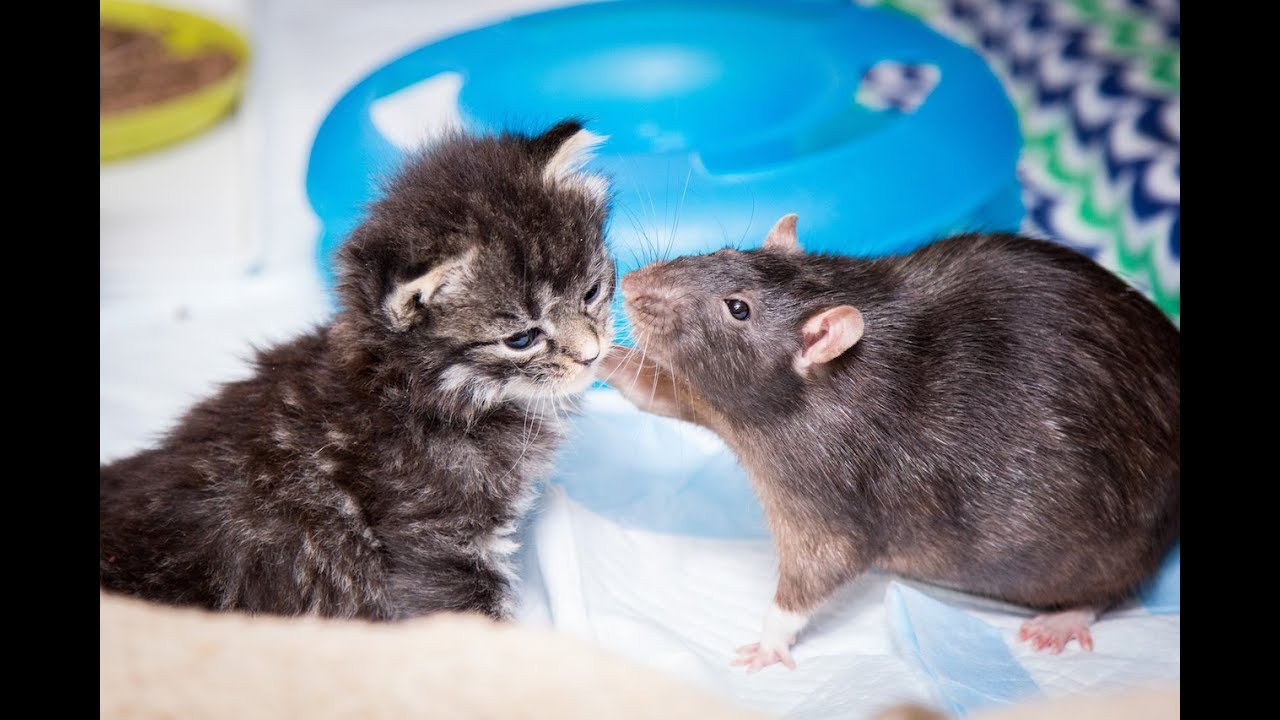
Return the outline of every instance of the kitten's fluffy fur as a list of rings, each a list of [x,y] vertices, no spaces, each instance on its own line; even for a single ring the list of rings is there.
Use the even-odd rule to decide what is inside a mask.
[[[169,603],[270,613],[397,619],[443,610],[474,610],[502,619],[512,612],[512,531],[561,438],[560,418],[594,376],[598,355],[613,339],[609,311],[616,278],[602,240],[608,200],[604,180],[580,170],[597,137],[569,120],[536,137],[451,135],[410,160],[341,249],[340,309],[331,324],[258,354],[256,374],[195,406],[155,448],[100,468],[101,582],[104,589]]]

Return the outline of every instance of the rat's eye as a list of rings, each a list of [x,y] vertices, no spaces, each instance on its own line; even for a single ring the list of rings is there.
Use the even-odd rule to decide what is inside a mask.
[[[743,321],[747,320],[750,315],[750,309],[747,303],[739,299],[733,298],[724,300],[732,317],[738,320]]]
[[[513,335],[507,338],[503,342],[507,347],[518,350],[523,350],[529,348],[540,334],[540,330],[534,328]]]
[[[598,295],[600,288],[600,283],[598,280],[587,292],[584,297],[584,303],[590,304]]]

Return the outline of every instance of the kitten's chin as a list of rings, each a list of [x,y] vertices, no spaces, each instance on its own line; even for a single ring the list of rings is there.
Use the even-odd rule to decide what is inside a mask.
[[[510,398],[527,402],[551,398],[559,398],[573,396],[585,391],[592,384],[596,377],[594,364],[589,368],[584,368],[572,377],[553,383],[532,383],[519,379],[513,381],[506,387],[506,395]]]
[[[596,366],[594,363],[588,368],[584,368],[576,377],[561,384],[561,388],[559,394],[571,395],[581,393],[591,386],[596,378]]]

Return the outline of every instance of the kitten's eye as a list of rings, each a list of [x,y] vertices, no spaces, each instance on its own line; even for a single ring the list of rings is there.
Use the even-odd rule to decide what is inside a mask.
[[[529,348],[541,332],[536,328],[528,330],[518,333],[507,338],[503,341],[505,345],[512,349],[521,350]]]
[[[584,303],[590,304],[598,295],[600,288],[600,283],[598,280],[584,296]]]
[[[733,298],[724,300],[732,317],[738,320],[743,321],[747,320],[750,315],[750,309],[747,303],[739,299]]]

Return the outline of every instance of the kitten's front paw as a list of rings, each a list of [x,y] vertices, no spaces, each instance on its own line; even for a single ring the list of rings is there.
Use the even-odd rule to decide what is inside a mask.
[[[749,674],[775,663],[781,662],[786,667],[792,670],[796,669],[796,664],[790,653],[789,644],[776,644],[754,643],[737,648],[737,657],[731,662],[731,666],[746,666]]]

